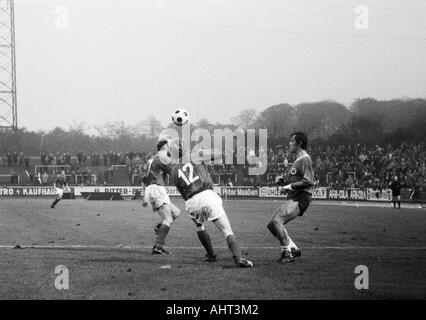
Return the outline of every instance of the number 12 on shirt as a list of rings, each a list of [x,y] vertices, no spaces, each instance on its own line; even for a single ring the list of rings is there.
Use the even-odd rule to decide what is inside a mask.
[[[199,179],[199,177],[198,175],[194,177],[193,174],[194,169],[192,164],[190,163],[186,163],[182,168],[178,170],[178,178],[179,178],[183,179],[188,186]]]

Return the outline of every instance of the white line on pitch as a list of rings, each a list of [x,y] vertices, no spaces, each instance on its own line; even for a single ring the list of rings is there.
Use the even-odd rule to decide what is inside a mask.
[[[330,206],[345,206],[349,207],[376,208],[394,208],[391,202],[380,202],[369,201],[371,202],[363,201],[346,201],[330,200],[332,201],[326,200],[313,200],[311,205]],[[276,199],[270,198],[272,199],[243,199],[246,200],[250,200],[258,202],[277,203],[285,201],[287,199]],[[403,203],[403,209],[424,209],[424,207],[420,204]],[[233,199],[229,201],[234,201]]]
[[[0,245],[0,249],[55,249],[59,250],[76,249],[137,249],[151,249],[153,246],[129,245],[117,245],[113,246],[101,245]],[[312,246],[310,247],[301,247],[302,249],[313,250],[426,250],[426,247],[412,247],[390,246],[385,246],[383,247],[377,246]],[[274,247],[241,247],[241,249],[248,250],[274,250],[280,248],[276,246]],[[192,250],[205,249],[202,247],[167,247],[168,249],[179,250]],[[227,247],[216,247],[216,249],[227,249]]]

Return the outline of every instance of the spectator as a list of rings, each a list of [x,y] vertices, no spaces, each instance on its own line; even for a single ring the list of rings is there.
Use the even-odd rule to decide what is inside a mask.
[[[30,157],[27,155],[25,155],[24,159],[24,163],[25,169],[29,170],[30,168]]]
[[[414,202],[418,202],[420,198],[420,188],[418,184],[416,183],[412,189],[411,188],[410,199]]]
[[[49,176],[47,172],[46,173],[46,169],[41,176],[41,185],[46,186],[48,185]]]
[[[13,185],[18,185],[19,183],[19,177],[17,173],[12,169],[9,171],[10,179],[10,183]]]
[[[47,164],[46,161],[47,156],[45,152],[42,152],[40,156],[41,162],[42,165],[46,165]]]
[[[18,156],[18,166],[20,167],[24,167],[24,162],[25,154],[21,151]]]
[[[10,152],[11,151],[7,152],[7,159],[8,167],[12,167],[13,165],[12,157],[12,153]]]
[[[12,166],[15,167],[18,165],[18,154],[15,150],[15,152],[13,152],[12,157]]]

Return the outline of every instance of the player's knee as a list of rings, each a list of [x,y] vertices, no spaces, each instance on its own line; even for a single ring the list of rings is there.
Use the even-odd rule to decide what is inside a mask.
[[[227,239],[229,237],[234,236],[234,235],[231,229],[229,228],[225,228],[221,230],[222,233],[225,239]]]
[[[225,241],[226,239],[227,243],[231,242],[235,242],[236,240],[236,239],[235,235],[231,232],[231,233],[226,236],[225,237]]]
[[[278,221],[274,220],[271,220],[267,225],[267,227],[271,233],[275,236],[277,233],[278,225]]]
[[[162,224],[166,225],[170,227],[174,220],[172,216],[169,214],[165,215],[164,215],[163,219]]]
[[[220,231],[224,237],[226,239],[228,236],[233,235],[233,232],[230,224],[228,219],[226,215],[224,215],[213,221],[216,226]]]
[[[175,207],[174,208],[173,207],[171,211],[173,219],[174,220],[175,220],[179,217],[181,212],[179,208]]]
[[[202,231],[206,230],[205,229],[204,225],[200,224],[198,225],[197,225],[196,229],[197,227],[197,232]]]
[[[173,221],[174,220],[168,217],[164,219],[161,223],[169,227],[170,227]]]

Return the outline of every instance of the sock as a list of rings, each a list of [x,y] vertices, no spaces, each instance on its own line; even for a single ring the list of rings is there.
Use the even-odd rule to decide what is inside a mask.
[[[288,237],[289,241],[289,246],[288,244],[289,248],[293,248],[297,249],[298,248],[295,243],[294,243],[290,237]]]
[[[286,245],[288,246],[281,246],[281,253],[284,251],[291,251],[291,249],[290,245]]]
[[[165,240],[168,234],[170,227],[162,223],[159,229],[155,244],[155,246],[161,247],[165,244]]]
[[[396,207],[396,202],[392,202],[394,207],[395,209]]]
[[[401,202],[398,202],[398,206],[400,209],[401,205]]]
[[[52,204],[52,206],[55,206],[60,200],[61,199],[56,199]]]
[[[226,239],[228,247],[233,255],[234,260],[236,261],[240,259],[241,255],[240,249],[238,243],[237,243],[234,235],[230,235],[226,237]]]
[[[204,230],[202,231],[197,231],[197,234],[200,241],[209,256],[214,256],[214,250],[212,244],[211,239],[208,233]]]

